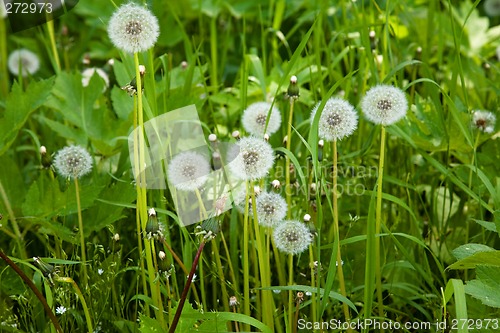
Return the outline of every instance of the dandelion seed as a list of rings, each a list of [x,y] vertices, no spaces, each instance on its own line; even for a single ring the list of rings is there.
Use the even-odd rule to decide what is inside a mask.
[[[366,118],[370,121],[376,124],[380,124],[387,126],[396,122],[405,117],[408,108],[408,104],[404,92],[398,88],[388,85],[378,85],[369,90],[361,101],[361,108]]]
[[[353,106],[348,102],[339,98],[330,98],[326,103],[320,117],[318,124],[319,137],[327,141],[340,140],[351,135],[356,130],[358,122],[358,116]],[[320,104],[319,102],[312,111],[311,116],[311,123],[312,123]]]
[[[262,192],[256,200],[256,208],[258,220],[259,224],[260,224],[266,227],[272,227],[283,220],[285,218],[287,211],[287,204],[284,198],[280,195],[276,193],[268,192]]]
[[[247,107],[243,112],[242,121],[243,126],[247,132],[253,135],[259,136],[263,136],[265,134],[272,134],[276,132],[280,127],[281,123],[281,115],[280,111],[277,107],[273,106],[269,119],[268,116],[269,112],[271,109],[271,103],[265,102],[256,102]],[[266,131],[264,134],[264,130],[266,127],[266,122],[268,123]]]
[[[245,137],[238,141],[238,143],[230,148],[228,152],[229,169],[236,178],[244,180],[255,180],[265,177],[272,166],[274,162],[274,157],[273,150],[269,143],[261,139],[254,137]]]
[[[91,79],[94,75],[96,73],[98,74],[100,78],[104,81],[105,85],[102,91],[104,92],[109,86],[109,78],[107,74],[102,69],[93,67],[95,68],[89,68],[85,69],[82,73],[82,83],[83,87],[87,87],[89,84]]]
[[[23,77],[28,75],[32,75],[38,71],[40,66],[40,62],[38,56],[34,53],[26,49],[19,49],[14,51],[9,55],[8,62],[8,67],[11,73],[17,76],[20,72]]]
[[[290,254],[298,254],[302,252],[307,249],[312,242],[312,236],[307,226],[303,223],[296,220],[287,220],[277,225],[274,230],[273,233],[274,240],[278,249],[283,252]]]
[[[64,314],[67,310],[64,306],[58,306],[56,309],[56,314],[60,315]]]
[[[202,154],[192,151],[188,151],[177,154],[170,162],[168,168],[168,179],[177,189],[185,191],[194,191],[202,187],[206,182],[208,178],[207,176],[210,172],[210,165],[206,158]]]
[[[89,173],[92,169],[92,157],[85,148],[78,146],[67,146],[57,152],[54,161],[54,166],[59,174],[66,178],[79,178]]]
[[[492,133],[494,130],[496,122],[496,117],[492,112],[481,110],[476,110],[474,111],[473,112],[472,123],[474,127],[485,133]]]
[[[232,307],[236,307],[239,303],[236,297],[237,296],[231,296],[229,300],[229,306]]]
[[[485,0],[484,5],[484,10],[487,15],[491,17],[499,16],[500,14],[500,0]]]
[[[132,3],[128,3],[119,7],[112,16],[107,29],[109,37],[114,46],[127,52],[133,53],[146,51],[152,47],[157,41],[159,34],[159,28],[158,21],[151,11],[141,6]]]

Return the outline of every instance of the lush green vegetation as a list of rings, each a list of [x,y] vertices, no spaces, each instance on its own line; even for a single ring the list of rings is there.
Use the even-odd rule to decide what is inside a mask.
[[[454,322],[459,332],[489,332],[498,327],[500,300],[500,140],[493,121],[474,111],[483,110],[498,114],[500,97],[500,18],[486,8],[496,1],[406,0],[310,1],[306,0],[142,1],[158,19],[160,35],[152,48],[134,54],[118,49],[108,37],[108,21],[123,1],[81,0],[73,9],[53,21],[22,31],[12,32],[8,19],[0,19],[0,248],[0,332],[162,332],[175,327],[178,332],[274,331],[279,332],[312,331],[304,323],[373,320],[386,324],[448,321],[448,329],[434,325],[426,331],[447,332]],[[134,178],[132,166],[145,164],[144,145],[153,145],[151,138],[129,137],[133,129],[179,108],[195,105],[206,140],[213,133],[209,146],[236,141],[234,130],[247,137],[242,121],[243,111],[253,102],[269,101],[281,111],[281,124],[268,140],[275,154],[273,166],[263,176],[250,177],[239,206],[209,216],[202,208],[199,221],[182,221],[175,203],[179,190],[143,188],[146,178]],[[306,229],[305,248],[288,254],[270,227],[259,225],[258,198],[265,192],[279,193],[287,204],[286,220],[298,220]],[[376,125],[363,116],[362,100],[368,90],[382,83],[402,89],[409,106],[405,117],[393,124]],[[341,140],[321,143],[317,128],[322,126],[319,111],[311,118],[313,107],[325,111],[328,98],[337,96],[353,104],[360,118],[355,131]],[[56,153],[68,145],[82,146],[90,153],[92,168],[65,173]],[[39,69],[26,75],[8,65],[8,56],[16,49],[28,49],[38,57]],[[103,71],[110,83],[95,74],[82,85],[83,70],[96,67]],[[394,331],[416,332],[415,326]],[[16,69],[33,65],[28,59]],[[202,198],[197,188],[194,202]],[[146,66],[142,76],[138,64]]]

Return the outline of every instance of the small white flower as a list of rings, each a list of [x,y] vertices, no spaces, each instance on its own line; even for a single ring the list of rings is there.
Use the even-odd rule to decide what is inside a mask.
[[[56,309],[56,314],[60,315],[64,314],[67,310],[64,306],[58,306]]]
[[[236,178],[243,180],[256,180],[265,177],[272,166],[274,162],[274,155],[273,150],[269,143],[262,139],[254,137],[246,137],[239,140],[236,145],[231,147],[228,152],[229,169]]]
[[[373,123],[387,126],[397,122],[405,116],[408,109],[408,104],[404,92],[398,88],[388,85],[378,85],[369,90],[361,101],[361,108],[366,118]]]
[[[107,74],[102,69],[93,67],[95,68],[88,68],[83,71],[82,72],[82,84],[85,88],[86,87],[88,86],[91,79],[96,72],[100,78],[104,81],[105,85],[103,88],[103,93],[109,86],[109,78]]]
[[[209,172],[210,174],[210,165],[206,158],[202,154],[192,151],[187,151],[177,154],[170,162],[168,168],[168,178],[171,184],[173,184],[177,189],[185,191],[194,191],[202,187],[207,182]]]
[[[494,130],[496,122],[496,117],[492,112],[481,110],[477,110],[473,111],[473,116],[472,123],[476,128],[485,133],[492,133]]]
[[[97,272],[98,272],[99,275],[102,275],[104,272],[104,270],[100,268],[99,268]]]
[[[113,44],[118,48],[130,53],[143,52],[153,47],[157,40],[159,35],[159,27],[157,18],[148,9],[133,3],[129,3],[119,7],[110,19],[108,27],[108,34]]]
[[[57,152],[54,158],[54,166],[59,174],[60,174],[66,178],[79,178],[87,174],[91,171],[92,167],[92,157],[85,148],[78,146],[67,146]]]
[[[272,103],[262,102],[256,102],[247,107],[243,112],[242,121],[243,126],[247,132],[253,135],[260,136],[264,136],[264,130],[266,127],[266,122],[268,123],[265,135],[266,134],[272,134],[276,132],[280,127],[281,123],[281,114],[278,108],[274,106],[271,108]],[[271,109],[271,112],[269,119],[268,116],[268,115]]]
[[[29,74],[31,75],[37,72],[40,66],[40,62],[38,56],[34,53],[26,49],[19,49],[14,51],[9,55],[8,62],[8,67],[10,71],[13,75],[19,75],[20,71],[22,76],[26,76]]]
[[[196,272],[195,274],[193,274],[191,281],[193,283],[194,283],[197,276]],[[189,276],[186,277],[189,278]]]
[[[356,130],[358,122],[358,116],[353,106],[348,102],[339,98],[330,98],[326,103],[320,117],[318,124],[318,131],[319,137],[327,141],[341,140],[344,138],[349,136]],[[312,123],[319,107],[320,103],[318,103],[312,111],[311,116],[311,123]]]

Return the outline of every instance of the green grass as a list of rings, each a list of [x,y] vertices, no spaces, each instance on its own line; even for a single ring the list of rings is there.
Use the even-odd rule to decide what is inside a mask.
[[[382,323],[458,323],[457,332],[491,332],[499,316],[500,147],[497,130],[484,134],[472,126],[472,110],[488,110],[499,116],[500,68],[496,51],[500,44],[500,18],[486,16],[482,1],[421,0],[295,1],[144,1],[160,21],[160,38],[151,50],[133,55],[115,49],[105,31],[115,7],[111,1],[86,0],[64,15],[47,24],[13,34],[7,20],[0,20],[0,249],[11,260],[0,260],[0,332],[56,332],[58,324],[63,332],[153,332],[170,330],[191,268],[197,275],[189,287],[176,332],[215,332],[240,331],[281,332],[312,331],[304,323],[370,319]],[[233,131],[246,135],[240,120],[243,111],[250,103],[268,100],[281,110],[282,127],[268,139],[277,157],[266,178],[250,183],[242,213],[234,207],[216,218],[221,229],[213,240],[200,233],[199,222],[183,227],[174,202],[177,194],[168,189],[143,189],[136,183],[130,166],[146,159],[141,150],[129,152],[128,135],[136,127],[156,117],[189,105],[195,105],[206,137],[214,132],[220,142],[235,142]],[[287,217],[300,220],[309,213],[314,240],[307,251],[293,257],[277,249],[270,231],[257,224],[254,184],[265,190],[278,192],[289,202]],[[358,128],[350,138],[318,147],[319,111],[311,123],[310,112],[318,102],[320,111],[330,96],[340,96],[356,107],[360,119]],[[380,83],[395,85],[405,92],[410,107],[404,119],[383,129],[364,119],[359,103],[368,89]],[[85,146],[94,158],[93,172],[75,182],[61,178],[50,165],[51,156],[68,144]],[[41,66],[35,74],[25,77],[8,73],[7,56],[17,48],[27,48],[39,55]],[[111,77],[108,89],[96,75],[82,88],[80,72],[88,66],[101,68]],[[165,239],[145,239],[150,207],[154,207]],[[130,97],[122,88],[138,75],[138,63],[147,67],[140,83],[145,93]],[[298,77],[300,96],[292,104],[286,95],[292,74]],[[32,257],[39,257],[52,268],[37,266]],[[385,164],[380,164],[381,146],[385,149]],[[282,186],[275,190],[270,183],[277,178]],[[430,332],[448,332],[435,324]],[[40,146],[47,147],[47,156],[39,155]],[[150,143],[137,139],[137,148]],[[236,296],[238,304],[230,304],[229,297]],[[371,327],[360,331],[380,331]]]

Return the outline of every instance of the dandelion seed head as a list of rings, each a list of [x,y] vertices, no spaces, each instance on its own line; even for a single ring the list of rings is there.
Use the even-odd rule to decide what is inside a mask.
[[[256,180],[265,177],[272,166],[274,162],[274,157],[273,150],[269,143],[262,139],[254,137],[244,137],[235,145],[230,148],[228,152],[229,169],[236,178],[243,180]]]
[[[10,53],[8,60],[8,67],[10,72],[14,75],[19,75],[21,69],[21,74],[23,77],[34,74],[38,71],[40,66],[40,62],[38,56],[30,50],[24,49],[19,49]]]
[[[300,253],[307,249],[312,242],[312,236],[309,230],[305,224],[296,220],[287,220],[280,223],[276,226],[273,232],[273,237],[277,247],[279,250],[286,253],[295,255]]]
[[[168,179],[177,189],[185,191],[194,191],[202,187],[206,182],[208,178],[208,174],[210,173],[210,165],[207,159],[200,153],[192,151],[188,151],[177,154],[170,162],[168,168]]]
[[[92,157],[85,148],[78,146],[72,146],[74,145],[65,147],[57,152],[54,158],[54,166],[59,174],[66,178],[79,178],[89,173],[92,169]]]
[[[157,18],[148,9],[133,3],[129,3],[121,6],[114,12],[109,22],[107,31],[110,38],[115,47],[130,53],[142,52],[151,48],[157,41],[159,34],[159,27]]]
[[[380,124],[386,126],[393,124],[405,117],[408,107],[408,103],[405,94],[401,89],[388,85],[378,85],[369,90],[361,101],[361,108],[366,118],[370,121],[376,124]]]
[[[284,198],[280,195],[276,193],[268,192],[261,192],[256,201],[256,208],[258,220],[259,224],[266,227],[272,227],[283,220],[285,218],[287,211],[287,204]]]
[[[492,112],[481,110],[476,110],[474,111],[473,112],[472,123],[474,127],[485,133],[492,133],[494,130],[496,122],[496,117]]]
[[[281,114],[278,108],[273,105],[269,119],[267,128],[265,133],[264,131],[268,117],[269,110],[271,109],[271,103],[265,102],[256,102],[247,107],[243,112],[242,121],[243,126],[247,132],[253,135],[258,136],[262,136],[265,134],[271,134],[275,133],[280,127],[281,123]]]
[[[320,117],[318,124],[318,133],[320,138],[329,141],[340,140],[351,135],[356,130],[358,122],[358,116],[353,106],[348,102],[339,98],[330,98],[326,103]],[[319,107],[320,103],[318,103],[311,112],[311,122],[312,123]]]
[[[500,14],[500,0],[485,0],[484,5],[484,10],[487,15],[491,17],[499,16]]]

